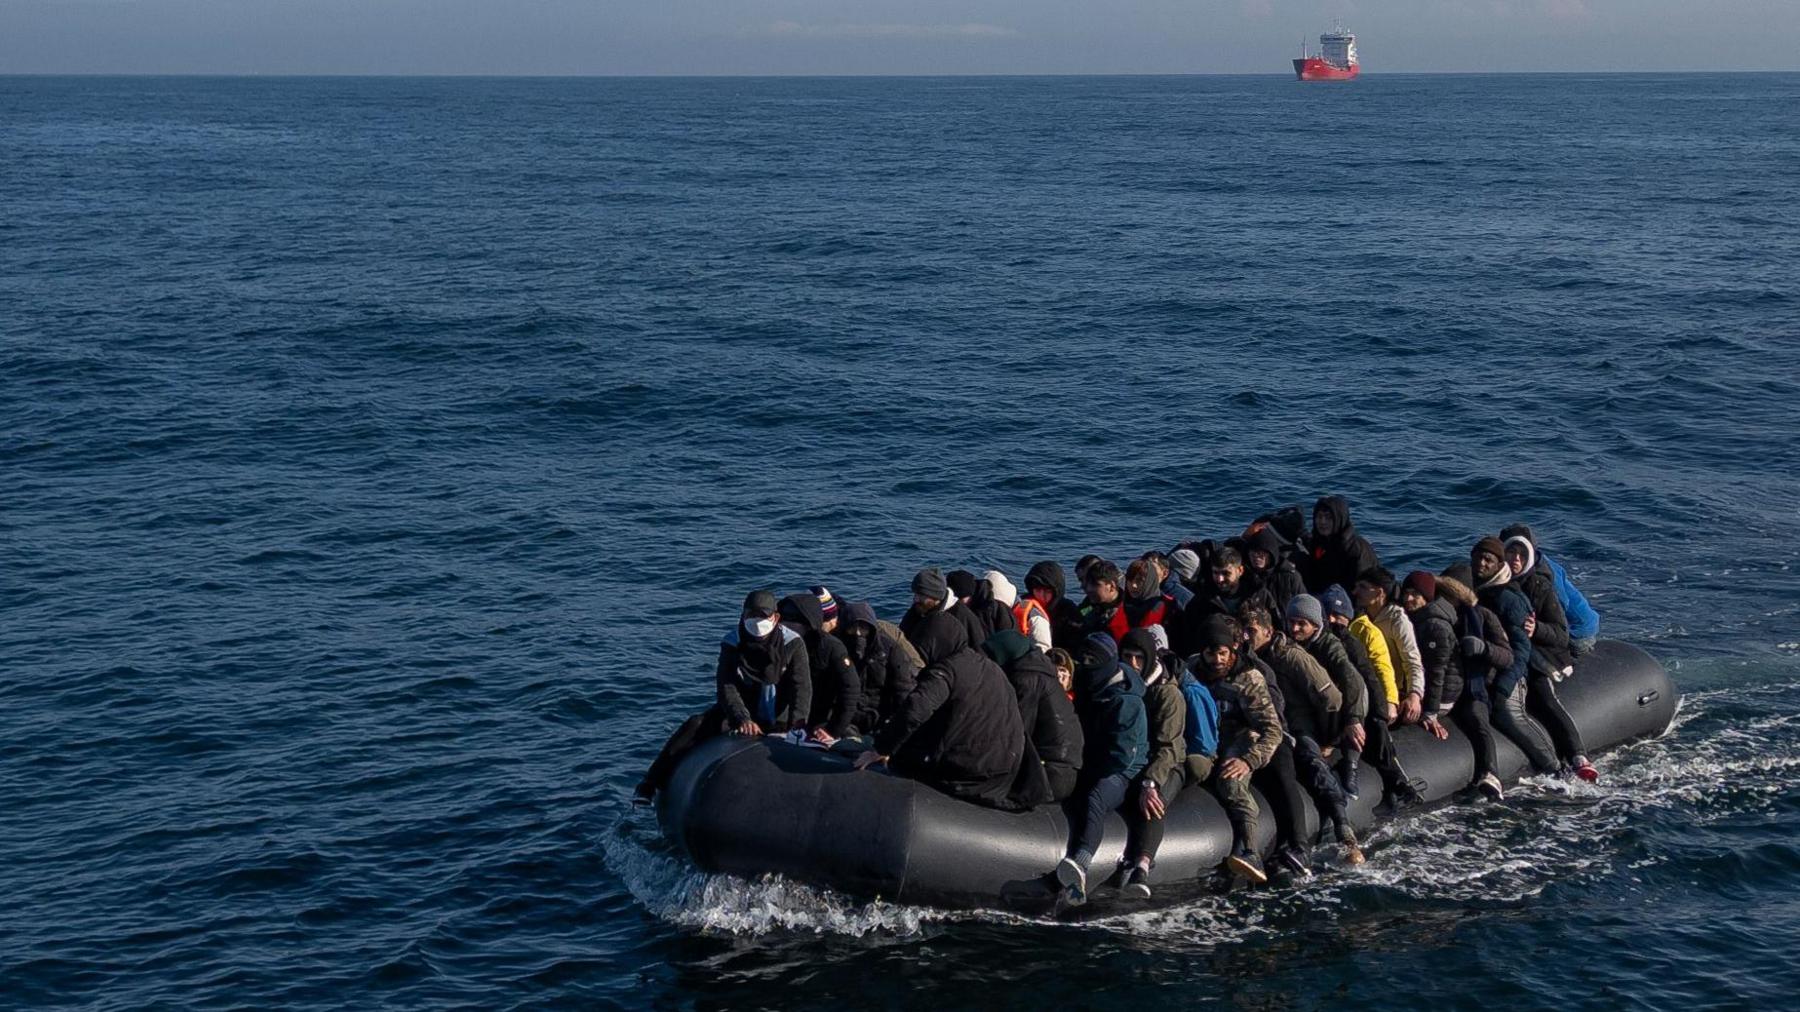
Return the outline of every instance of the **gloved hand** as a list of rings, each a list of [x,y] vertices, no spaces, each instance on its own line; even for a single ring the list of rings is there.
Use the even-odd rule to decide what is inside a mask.
[[[1482,657],[1487,653],[1488,645],[1482,637],[1470,635],[1461,638],[1460,643],[1461,652],[1465,658],[1474,659]]]

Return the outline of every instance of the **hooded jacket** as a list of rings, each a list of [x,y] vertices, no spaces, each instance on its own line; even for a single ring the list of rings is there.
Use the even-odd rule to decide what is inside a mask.
[[[1139,776],[1140,782],[1154,782],[1160,791],[1167,793],[1176,772],[1182,768],[1186,758],[1186,736],[1187,704],[1179,684],[1181,668],[1172,653],[1158,649],[1153,635],[1146,628],[1128,632],[1120,652],[1134,652],[1146,659],[1147,671],[1139,672],[1145,682],[1144,705],[1146,715],[1147,749],[1146,765]]]
[[[901,701],[912,691],[922,664],[915,649],[906,641],[896,626],[878,620],[872,607],[867,602],[852,602],[844,606],[840,619],[839,635],[859,673],[861,681],[860,703],[853,724],[855,728],[867,732],[876,728],[884,717],[897,712]],[[849,633],[853,626],[866,626],[869,634],[858,643]]]
[[[1571,640],[1592,639],[1599,635],[1600,617],[1590,603],[1570,579],[1562,566],[1543,551],[1530,527],[1524,524],[1512,524],[1501,532],[1502,540],[1522,535],[1536,552],[1538,564],[1548,570],[1559,602],[1563,607]]]
[[[1148,746],[1147,717],[1143,701],[1144,685],[1135,671],[1119,663],[1114,642],[1106,633],[1095,633],[1088,638],[1076,675],[1079,711],[1084,737],[1083,781],[1090,784],[1114,774],[1134,779],[1146,767]]]
[[[1528,672],[1532,650],[1530,639],[1524,628],[1526,618],[1530,613],[1530,604],[1524,594],[1510,584],[1510,570],[1503,562],[1496,574],[1476,590],[1477,600],[1499,619],[1512,653],[1511,663],[1495,669],[1492,679],[1493,688],[1502,696],[1509,696]]]
[[[851,733],[853,722],[861,702],[861,676],[842,641],[823,631],[824,621],[821,602],[811,593],[793,594],[781,600],[779,608],[784,623],[802,636],[809,654],[812,695],[807,721],[812,727],[823,727],[834,737],[843,737]]]
[[[1340,731],[1343,695],[1324,668],[1305,650],[1277,631],[1257,655],[1273,672],[1283,700],[1285,721],[1290,733],[1297,737],[1308,737],[1318,744],[1329,745],[1336,741]]]
[[[971,611],[980,621],[986,632],[982,639],[976,642],[977,646],[994,633],[1015,627],[1015,622],[1012,607],[1016,592],[1003,599],[997,595],[998,586],[991,580],[985,578],[976,582],[968,604]],[[992,571],[988,576],[999,578],[999,583],[1009,591],[1014,590],[1001,574]]]
[[[921,621],[916,644],[927,663],[913,691],[903,700],[898,711],[875,734],[875,748],[882,754],[899,758],[903,752],[907,771],[951,795],[991,806],[1003,805],[1022,757],[1025,740],[1017,702],[1006,676],[992,661],[969,647],[964,623],[942,609]]]
[[[1442,681],[1434,684],[1428,679],[1426,712],[1438,712],[1452,707],[1465,695],[1484,705],[1489,700],[1488,686],[1495,670],[1502,670],[1511,665],[1513,657],[1502,620],[1490,609],[1481,605],[1473,591],[1459,579],[1442,574],[1437,577],[1438,601],[1447,601],[1454,607],[1456,616],[1454,630],[1456,645],[1444,669]],[[1466,657],[1460,646],[1462,638],[1471,636],[1482,639],[1486,646],[1484,657]]]
[[[1078,605],[1066,597],[1066,578],[1061,566],[1054,561],[1045,560],[1036,563],[1028,569],[1025,584],[1027,594],[1033,586],[1041,585],[1052,592],[1052,601],[1046,606],[1050,617],[1053,645],[1074,653],[1082,639],[1080,610]]]
[[[1419,648],[1412,623],[1404,609],[1391,601],[1369,618],[1384,637],[1386,650],[1392,666],[1397,697],[1412,693],[1424,696],[1425,676]]]
[[[1273,601],[1277,614],[1283,614],[1292,598],[1306,592],[1304,579],[1290,556],[1290,546],[1284,543],[1274,527],[1267,523],[1255,524],[1245,535],[1246,567],[1244,579],[1250,582],[1253,590],[1263,591]],[[1271,563],[1267,569],[1258,570],[1249,564],[1248,549],[1263,551],[1270,555]]]
[[[994,634],[983,646],[983,650],[1005,673],[1016,696],[1025,738],[1030,741],[1046,771],[1067,770],[1071,772],[1079,770],[1083,759],[1084,735],[1072,703],[1063,691],[1055,669],[1043,652],[1037,649],[1027,637],[1012,629]]]
[[[1506,542],[1507,546],[1518,545],[1526,554],[1524,571],[1513,579],[1513,584],[1526,596],[1536,617],[1536,624],[1531,636],[1533,652],[1531,670],[1542,675],[1549,675],[1569,667],[1573,662],[1570,646],[1570,633],[1567,616],[1556,593],[1554,576],[1537,555],[1532,542],[1523,536],[1515,536]]]
[[[1361,671],[1352,660],[1342,641],[1327,628],[1320,628],[1311,640],[1301,645],[1326,673],[1338,690],[1343,701],[1339,713],[1339,725],[1331,740],[1338,740],[1348,728],[1362,723],[1368,715],[1368,688]],[[1325,739],[1318,739],[1320,744],[1330,744]]]
[[[1448,668],[1458,653],[1457,616],[1455,602],[1441,594],[1423,607],[1407,614],[1416,641],[1418,654],[1423,666],[1421,701],[1423,716],[1436,716],[1441,709],[1453,704],[1456,697],[1452,695],[1445,703],[1443,693]]]
[[[1308,592],[1318,595],[1333,583],[1346,588],[1352,587],[1358,577],[1379,567],[1379,560],[1370,543],[1359,534],[1350,518],[1349,505],[1343,497],[1334,495],[1320,498],[1315,505],[1315,512],[1326,511],[1335,519],[1337,528],[1328,539],[1312,534],[1307,542],[1300,568]]]
[[[800,633],[779,622],[774,632],[760,640],[752,639],[739,622],[723,637],[715,674],[717,703],[733,726],[754,720],[767,732],[785,731],[791,724],[806,724],[811,706],[811,678],[809,654]]]
[[[1270,696],[1267,684],[1248,652],[1240,650],[1232,671],[1223,678],[1213,679],[1210,670],[1198,657],[1190,663],[1189,672],[1210,691],[1219,707],[1219,761],[1240,757],[1252,770],[1261,769],[1270,762],[1284,738],[1280,717]]]

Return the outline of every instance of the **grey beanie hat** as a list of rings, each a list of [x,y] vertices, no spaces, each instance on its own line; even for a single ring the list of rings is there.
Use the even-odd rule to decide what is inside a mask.
[[[1199,555],[1190,549],[1183,548],[1177,550],[1169,555],[1169,559],[1172,569],[1184,580],[1192,580],[1198,572],[1200,565]]]
[[[1304,619],[1314,625],[1322,628],[1325,624],[1323,609],[1319,599],[1309,594],[1300,594],[1291,599],[1286,610],[1286,616],[1289,621],[1297,617]]]
[[[948,595],[948,584],[940,569],[936,567],[929,567],[916,574],[911,583],[911,592],[936,600],[944,600]]]

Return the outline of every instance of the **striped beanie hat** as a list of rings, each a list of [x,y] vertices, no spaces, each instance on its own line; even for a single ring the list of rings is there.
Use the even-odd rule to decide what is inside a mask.
[[[816,585],[809,588],[811,593],[820,601],[823,621],[830,621],[838,616],[838,604],[828,589],[822,585]]]

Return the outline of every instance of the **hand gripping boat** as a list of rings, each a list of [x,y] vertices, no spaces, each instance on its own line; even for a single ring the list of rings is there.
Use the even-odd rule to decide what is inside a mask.
[[[1070,828],[1059,805],[1021,813],[997,811],[956,800],[922,784],[875,770],[854,771],[848,757],[767,738],[719,737],[702,744],[682,761],[657,806],[663,830],[702,870],[751,877],[772,873],[857,896],[938,907],[1007,909],[1037,914],[1053,908],[1057,890],[1048,875],[1065,852]],[[1665,732],[1674,718],[1679,697],[1665,669],[1639,647],[1605,639],[1577,662],[1575,674],[1558,685],[1558,695],[1593,752]],[[1188,786],[1168,806],[1165,837],[1150,877],[1156,904],[1178,902],[1202,890],[1228,853],[1232,836],[1227,816],[1209,789]],[[1473,784],[1474,752],[1458,728],[1446,723],[1451,737],[1441,742],[1417,726],[1401,727],[1393,738],[1403,766],[1428,803],[1445,801]],[[1123,819],[1114,813],[1092,866],[1099,874],[1119,861],[1127,835]],[[1525,757],[1497,731],[1497,774],[1509,784],[1528,768]],[[1372,825],[1380,791],[1366,788],[1350,807],[1351,821],[1359,831]],[[1274,830],[1269,805],[1260,798],[1259,845],[1265,855],[1272,849]],[[1118,902],[1113,888],[1092,888],[1087,910],[1102,912]],[[1312,831],[1318,829],[1317,811],[1308,811]]]

